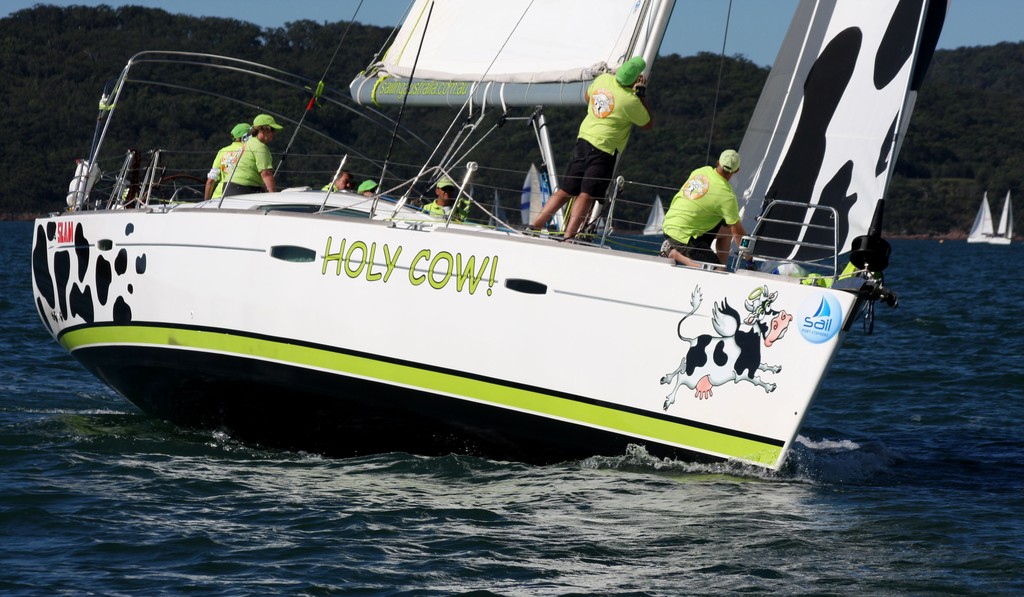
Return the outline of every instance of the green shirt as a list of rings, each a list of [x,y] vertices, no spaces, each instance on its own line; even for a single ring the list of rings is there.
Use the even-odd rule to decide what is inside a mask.
[[[223,196],[223,188],[227,180],[227,174],[234,165],[238,158],[239,152],[242,146],[241,141],[234,141],[231,144],[220,149],[217,154],[211,168],[211,173],[216,175],[208,177],[216,181],[216,185],[211,197],[215,199]]]
[[[248,139],[245,144],[232,176],[230,169],[226,172],[227,177],[234,184],[246,186],[256,186],[263,187],[264,183],[260,173],[265,170],[272,170],[273,164],[271,153],[267,145],[254,136]]]
[[[680,243],[687,243],[692,239],[700,236],[713,229],[723,220],[728,226],[739,222],[738,204],[735,193],[729,182],[717,172],[714,166],[706,166],[693,171],[686,182],[672,200],[663,222],[663,232]]]
[[[650,114],[632,89],[621,86],[616,80],[614,75],[605,73],[600,75],[592,82],[587,91],[588,103],[587,114],[580,126],[578,137],[584,139],[600,150],[613,155],[624,150],[633,124],[644,127],[650,120]]]
[[[450,207],[444,207],[438,204],[435,200],[423,206],[422,211],[441,219],[447,219],[448,212],[450,212]],[[470,205],[468,200],[463,199],[459,201],[459,205],[455,213],[452,218],[453,221],[461,222],[465,220],[468,215]]]

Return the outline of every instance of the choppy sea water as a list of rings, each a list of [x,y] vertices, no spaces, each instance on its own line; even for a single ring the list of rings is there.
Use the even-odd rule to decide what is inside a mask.
[[[655,460],[641,453],[540,467],[455,456],[432,458],[395,454],[337,460],[242,445],[223,435],[182,430],[142,414],[90,375],[47,336],[32,305],[30,274],[31,223],[0,223],[0,352],[0,591],[5,594],[400,595],[686,595],[750,593],[864,595],[1024,595],[1024,321],[1018,308],[1024,280],[1011,266],[1024,257],[1022,244],[1005,247],[968,245],[961,241],[895,241],[887,282],[901,295],[898,309],[879,308],[873,336],[856,329],[848,336],[783,472],[773,473],[727,465],[701,466]]]

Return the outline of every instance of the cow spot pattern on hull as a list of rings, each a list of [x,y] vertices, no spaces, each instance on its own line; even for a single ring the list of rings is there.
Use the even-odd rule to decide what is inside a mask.
[[[51,258],[48,249],[51,243],[57,242],[58,228],[56,221],[37,225],[32,254],[32,273],[37,295],[36,308],[52,335],[54,331],[53,322],[65,322],[73,318],[79,318],[88,324],[97,322],[97,313],[103,313],[109,304],[111,321],[124,324],[132,321],[132,310],[128,295],[132,294],[135,285],[130,281],[146,272],[147,260],[144,253],[135,257],[133,270],[128,267],[132,260],[127,249],[120,248],[111,261],[89,241],[81,222],[74,223],[73,247],[55,249]],[[111,296],[114,280],[131,275],[124,287],[126,291],[125,295]],[[129,223],[125,229],[125,236],[132,235],[135,227]]]

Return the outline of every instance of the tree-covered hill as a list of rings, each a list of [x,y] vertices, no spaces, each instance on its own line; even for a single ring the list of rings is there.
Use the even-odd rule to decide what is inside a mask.
[[[39,5],[0,20],[0,105],[7,120],[0,144],[6,183],[0,187],[0,212],[7,217],[22,217],[61,209],[76,159],[88,155],[101,92],[136,52],[157,49],[226,55],[264,64],[327,84],[329,96],[346,99],[348,81],[382,48],[391,30],[368,26],[300,21],[270,30],[232,19],[189,17],[141,7],[59,7]],[[890,234],[966,235],[983,191],[1000,198],[1008,189],[1024,198],[1024,44],[1005,44],[937,52],[918,99],[887,202],[885,229]],[[630,179],[652,181],[666,200],[693,166],[704,164],[709,148],[737,147],[769,70],[742,59],[703,54],[693,57],[659,56],[651,81],[650,100],[656,128],[633,135],[622,164]],[[124,100],[146,103],[148,114],[166,138],[150,139],[151,122],[120,121],[135,138],[120,138],[119,142],[194,151],[205,165],[234,123],[264,107],[302,120],[310,94],[300,86],[292,91],[265,91],[224,73],[216,76],[196,73],[189,86],[220,86],[225,95],[246,95],[252,109],[241,111],[237,104],[215,104],[213,109],[195,104],[171,82]],[[304,123],[340,141],[355,154],[382,156],[392,149],[397,160],[417,160],[417,148],[391,149],[391,130],[355,115],[339,103],[325,102],[304,117]],[[324,154],[322,170],[308,171],[308,178],[320,181],[334,169],[338,155],[350,151],[323,143],[313,134],[296,137],[295,149],[307,154]],[[579,115],[574,111],[549,113],[556,155],[569,155]],[[424,111],[405,110],[401,121],[430,145],[449,123]],[[528,128],[522,125],[511,134],[512,142],[488,148],[497,157],[514,158],[531,145]],[[158,64],[142,72],[154,81],[170,75]],[[492,182],[500,186],[502,177],[492,173]],[[282,151],[287,138],[274,151]]]

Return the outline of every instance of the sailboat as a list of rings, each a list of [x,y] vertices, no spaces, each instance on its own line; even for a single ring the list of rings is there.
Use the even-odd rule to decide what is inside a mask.
[[[993,226],[993,219],[986,190],[974,222],[967,238],[967,243],[983,243],[1001,245],[1007,245],[1011,242],[1013,231],[1011,197],[1011,192],[1007,191],[1001,217],[997,228]]]
[[[662,226],[665,215],[665,211],[660,196],[656,196],[654,203],[649,214],[649,216],[643,231],[643,235],[663,235]]]
[[[521,220],[523,225],[529,225],[536,219],[551,193],[546,174],[542,176],[535,164],[531,164],[524,180],[521,195]],[[557,230],[562,227],[562,209],[554,215],[553,222]]]
[[[338,456],[400,451],[426,455],[459,453],[539,464],[640,450],[658,458],[737,463],[776,470],[783,466],[824,377],[849,330],[879,302],[895,305],[895,295],[883,282],[890,249],[880,232],[884,197],[916,97],[945,18],[946,2],[923,0],[801,0],[741,146],[745,177],[733,179],[751,225],[737,258],[774,266],[783,260],[819,274],[816,284],[758,269],[678,267],[662,257],[613,249],[600,238],[572,243],[478,220],[434,217],[415,208],[415,191],[446,175],[457,184],[457,200],[485,210],[490,198],[471,196],[488,155],[466,155],[467,135],[500,133],[501,127],[478,126],[488,115],[529,114],[548,174],[556,173],[540,106],[585,106],[585,89],[598,72],[616,70],[628,57],[643,56],[651,69],[675,3],[670,0],[567,0],[562,2],[417,0],[386,51],[350,82],[349,93],[359,105],[432,107],[461,125],[446,129],[444,145],[399,182],[395,164],[376,160],[380,194],[374,197],[302,187],[190,202],[158,195],[159,182],[174,163],[166,149],[141,155],[116,144],[111,125],[139,99],[135,70],[153,62],[166,74],[173,53],[139,52],[104,92],[93,146],[72,180],[66,212],[36,219],[32,243],[33,299],[44,328],[87,369],[143,411],[183,426],[224,431],[240,441]],[[588,35],[551,42],[552,25],[570,23]],[[213,57],[181,54],[190,69]],[[855,275],[839,276],[847,258],[857,267]],[[230,62],[231,76],[255,66]],[[612,210],[621,185],[615,184],[607,198]],[[346,153],[337,169],[360,158]]]
[[[989,243],[994,234],[993,221],[986,190],[983,196],[983,198],[974,222],[967,238],[967,243]]]
[[[1008,189],[1004,202],[1003,210],[1000,219],[999,223],[993,235],[989,241],[991,244],[1006,245],[1011,243],[1013,232],[1013,220],[1011,200],[1011,193]]]

